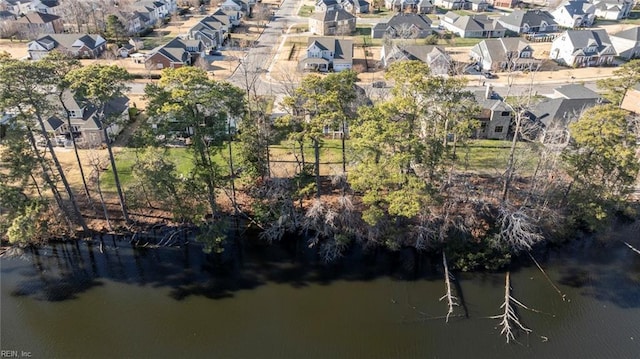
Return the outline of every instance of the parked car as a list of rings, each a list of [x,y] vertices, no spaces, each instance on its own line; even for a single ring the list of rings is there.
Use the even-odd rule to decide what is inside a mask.
[[[498,77],[496,75],[491,73],[492,72],[483,72],[482,74],[485,78],[489,79],[493,79]]]

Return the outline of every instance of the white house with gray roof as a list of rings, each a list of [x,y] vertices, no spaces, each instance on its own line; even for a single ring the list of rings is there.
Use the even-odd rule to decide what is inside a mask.
[[[386,36],[390,38],[424,38],[432,34],[431,21],[428,17],[419,14],[407,13],[398,13],[384,22],[384,20],[374,26],[372,30],[372,38],[382,38]]]
[[[585,0],[570,0],[564,2],[550,13],[559,26],[566,28],[591,27],[595,19],[595,6],[591,3]]]
[[[608,35],[604,29],[594,29],[592,30],[568,30],[553,40],[550,52],[550,58],[559,63],[567,66],[580,67],[611,65],[617,53]]]
[[[352,68],[353,58],[353,40],[348,40],[329,37],[309,37],[308,44],[305,57],[299,63],[300,69],[324,72],[331,70],[338,72]]]
[[[533,49],[528,42],[520,38],[499,38],[497,39],[490,39],[484,40],[474,46],[470,52],[470,57],[477,62],[483,70],[494,71],[517,70],[537,70],[541,64],[541,60],[533,58]]]
[[[640,58],[640,26],[636,26],[626,30],[618,32],[614,34],[610,35],[610,39],[613,46],[617,53],[617,55],[627,60],[636,58]]]
[[[508,15],[504,15],[498,20],[505,29],[518,34],[548,32],[552,32],[557,31],[558,24],[557,23],[549,12],[541,10],[515,10]]]
[[[633,0],[592,0],[595,7],[595,17],[608,20],[620,20],[628,17],[634,4]]]
[[[385,8],[402,12],[406,11],[415,12],[419,14],[426,14],[431,13],[435,10],[435,6],[432,0],[385,0]]]
[[[45,56],[52,51],[56,50],[75,58],[89,58],[94,59],[99,57],[106,49],[106,40],[99,35],[95,34],[49,34],[40,37],[28,44],[28,51],[30,59],[37,60]]]
[[[445,29],[454,33],[463,38],[483,38],[504,37],[506,29],[495,19],[488,18],[486,15],[461,16],[453,12],[447,12],[442,18],[441,24]]]
[[[398,61],[420,61],[428,65],[432,75],[448,75],[452,67],[452,59],[442,47],[433,45],[405,45],[398,43],[393,43],[384,45],[381,51],[381,61],[384,67],[388,66],[392,63]]]

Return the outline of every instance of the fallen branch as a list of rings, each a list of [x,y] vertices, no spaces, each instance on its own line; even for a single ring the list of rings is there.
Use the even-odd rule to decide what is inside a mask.
[[[453,307],[459,305],[457,301],[457,297],[452,295],[451,280],[451,275],[449,271],[445,253],[443,250],[443,262],[445,282],[446,292],[439,300],[440,301],[446,298],[447,299],[448,311],[446,315],[446,322],[448,323],[449,318],[452,313],[453,315]]]
[[[640,255],[640,250],[637,249],[633,247],[633,246],[628,243],[624,241],[622,242],[633,251]]]
[[[527,333],[533,332],[532,330],[523,326],[516,312],[516,306],[518,306],[528,310],[532,310],[517,300],[511,295],[510,278],[510,272],[507,271],[505,281],[505,296],[504,303],[499,307],[504,309],[504,313],[500,315],[492,316],[493,319],[501,319],[500,326],[502,327],[501,334],[506,337],[506,342],[508,343],[512,340],[516,340],[512,329],[520,329]],[[515,306],[511,304],[515,302]]]
[[[534,263],[542,273],[551,285],[557,292],[561,297],[564,302],[566,299],[566,295],[562,293],[562,291],[553,283],[551,279],[531,254],[530,252],[527,252],[530,257]]]

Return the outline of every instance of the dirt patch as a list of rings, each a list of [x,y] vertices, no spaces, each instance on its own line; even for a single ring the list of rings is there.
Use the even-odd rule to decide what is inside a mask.
[[[4,51],[10,54],[11,58],[20,59],[28,56],[28,47],[27,49],[28,41],[13,41],[4,39],[0,41],[0,52]]]

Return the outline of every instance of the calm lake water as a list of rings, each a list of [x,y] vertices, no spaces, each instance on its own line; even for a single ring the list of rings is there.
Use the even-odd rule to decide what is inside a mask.
[[[204,255],[196,244],[178,248],[132,249],[128,241],[108,241],[101,252],[97,242],[68,242],[48,246],[18,257],[1,259],[1,349],[30,352],[33,358],[367,358],[640,358],[640,257],[618,242],[581,241],[535,255],[553,281],[566,296],[565,302],[526,256],[511,274],[514,297],[536,311],[519,310],[523,324],[534,331],[530,334],[520,333],[517,343],[506,344],[495,319],[487,318],[500,313],[504,293],[504,273],[455,273],[457,294],[465,305],[455,308],[455,317],[445,324],[446,305],[438,299],[445,293],[439,258],[416,258],[409,249],[394,253],[353,250],[338,264],[324,266],[303,243],[288,242],[268,247],[257,243],[231,246],[221,255]]]

